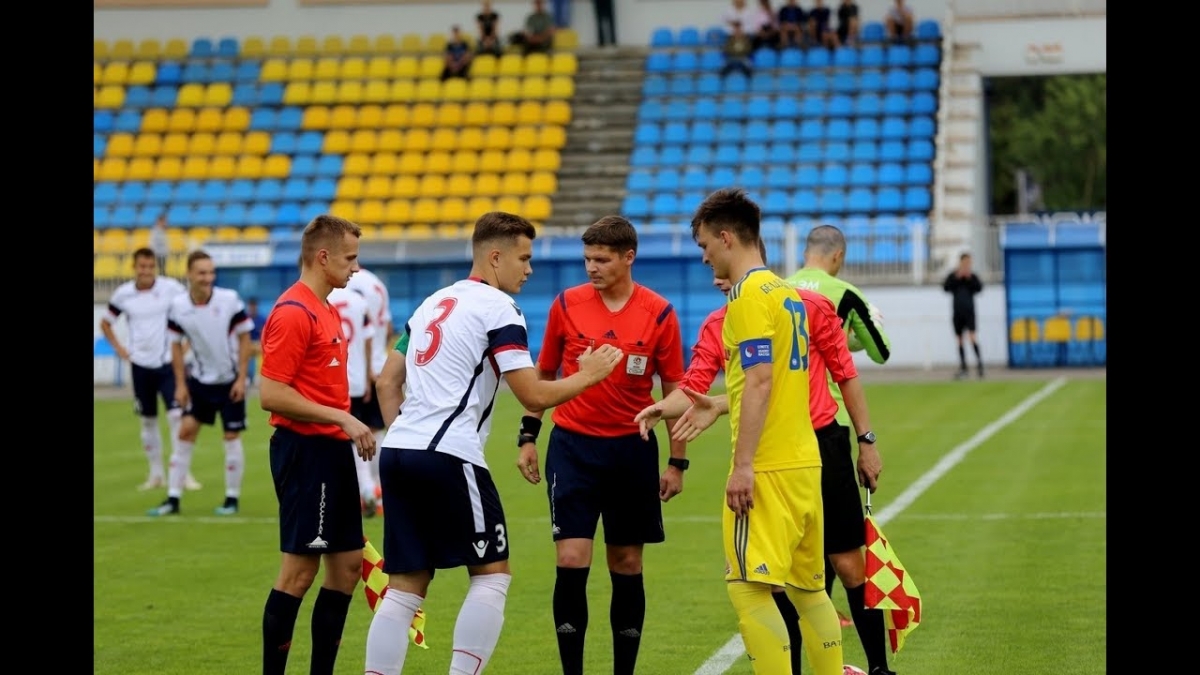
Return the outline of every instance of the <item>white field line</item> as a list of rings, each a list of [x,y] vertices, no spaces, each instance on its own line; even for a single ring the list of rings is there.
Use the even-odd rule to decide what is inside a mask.
[[[946,454],[929,470],[910,485],[886,507],[875,512],[875,519],[881,527],[905,510],[930,487],[959,463],[972,451],[1005,427],[1014,422],[1039,403],[1066,384],[1066,378],[1060,377],[1052,381]],[[694,675],[724,675],[732,665],[746,653],[740,632],[732,637],[695,671]]]

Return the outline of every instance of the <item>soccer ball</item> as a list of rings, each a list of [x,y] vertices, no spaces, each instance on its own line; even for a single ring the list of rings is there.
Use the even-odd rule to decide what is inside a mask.
[[[868,675],[865,671],[855,666],[851,665],[844,665],[843,675]]]

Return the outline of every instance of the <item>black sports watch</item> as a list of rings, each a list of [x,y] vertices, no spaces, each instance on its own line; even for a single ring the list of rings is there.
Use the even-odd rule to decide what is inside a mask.
[[[535,436],[527,434],[519,434],[518,438],[517,447],[519,448],[528,443],[536,443],[537,438]]]
[[[676,468],[682,471],[687,471],[690,465],[690,460],[683,458],[678,458],[672,457],[668,459],[668,465]]]
[[[857,440],[859,444],[875,444],[877,439],[873,431],[869,431],[859,436],[858,435]]]

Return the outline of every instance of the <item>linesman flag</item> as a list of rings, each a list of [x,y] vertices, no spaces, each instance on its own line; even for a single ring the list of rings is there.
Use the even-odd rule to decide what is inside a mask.
[[[364,537],[362,576],[366,600],[371,610],[376,611],[380,600],[387,591],[388,575],[382,570],[384,559],[366,537]],[[428,649],[425,639],[425,614],[423,608],[419,608],[407,633],[414,644],[424,649]]]
[[[920,594],[914,582],[897,557],[895,551],[872,516],[870,509],[870,500],[868,491],[865,524],[866,534],[865,573],[867,577],[865,591],[865,608],[883,610],[891,650],[894,655],[901,649],[908,634],[920,624],[922,614]]]

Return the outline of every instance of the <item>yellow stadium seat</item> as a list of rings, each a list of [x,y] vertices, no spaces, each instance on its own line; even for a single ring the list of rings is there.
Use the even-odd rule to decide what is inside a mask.
[[[1092,316],[1085,316],[1077,319],[1075,323],[1075,340],[1084,342],[1089,341],[1096,341],[1104,339],[1104,325],[1103,320],[1098,317]]]
[[[469,174],[455,173],[450,173],[446,182],[446,195],[452,197],[460,197],[465,198],[472,195],[474,187],[473,177]]]
[[[132,154],[135,156],[145,156],[156,157],[161,154],[162,146],[162,136],[158,134],[146,133],[142,133],[136,137],[133,145]]]
[[[340,200],[358,200],[362,198],[364,190],[365,179],[360,176],[355,176],[345,175],[338,179],[335,194],[335,199]]]
[[[1013,320],[1010,326],[1010,332],[1009,341],[1015,344],[1019,344],[1029,342],[1035,342],[1041,339],[1038,325],[1035,319],[1022,317]]]
[[[203,108],[197,111],[195,129],[198,132],[217,132],[223,129],[224,125],[224,118],[223,111],[218,108]]]
[[[127,80],[127,84],[132,85],[148,85],[156,81],[157,73],[157,68],[156,64],[150,61],[135,61],[130,69]]]
[[[351,153],[346,155],[343,161],[342,173],[346,176],[363,176],[370,173],[370,168],[371,156],[364,153]]]
[[[446,181],[445,176],[441,174],[428,173],[420,178],[420,196],[428,198],[441,198],[445,195]],[[422,218],[418,218],[418,220],[427,220]]]
[[[169,112],[163,108],[149,108],[143,112],[140,129],[144,133],[148,132],[157,133],[162,133],[168,130]]]
[[[94,59],[99,60],[107,60],[110,56],[111,49],[108,41],[101,39],[94,39]]]
[[[497,62],[495,73],[496,76],[509,77],[516,77],[520,76],[524,73],[523,68],[525,58],[522,54],[515,52],[508,52],[501,55]]]
[[[411,216],[411,204],[409,200],[402,198],[391,198],[386,202],[385,207],[384,220],[390,223],[404,223],[408,222]]]
[[[98,233],[100,236],[96,247],[100,253],[115,254],[122,254],[130,250],[130,246],[129,235],[127,231],[122,229],[111,229]]]
[[[473,101],[466,104],[463,108],[463,115],[462,124],[469,127],[477,127],[489,124],[491,117],[491,112],[488,104],[478,101]]]
[[[359,127],[377,129],[383,126],[384,122],[384,111],[381,106],[368,104],[358,108],[357,122]]]
[[[270,56],[277,57],[287,57],[292,55],[293,51],[292,42],[290,37],[285,35],[276,35],[271,37],[268,45],[267,52]]]
[[[468,218],[467,201],[460,197],[447,197],[440,202],[439,215],[439,221],[446,223],[458,223],[464,221]]]
[[[431,33],[428,37],[424,47],[424,51],[430,53],[440,54],[444,53],[448,41],[446,35],[439,33]],[[470,37],[463,36],[468,42],[470,45]]]
[[[484,130],[480,127],[463,127],[458,134],[458,149],[463,150],[479,151],[484,149],[485,145],[484,134]]]
[[[435,55],[431,54],[420,57],[418,64],[417,78],[422,79],[436,79],[440,82],[440,76],[444,67],[444,57],[441,55]]]
[[[440,126],[432,131],[430,143],[430,149],[440,151],[452,151],[458,148],[458,134],[454,128],[446,126]]]
[[[329,129],[332,122],[332,114],[331,109],[326,106],[308,106],[303,109],[301,124],[301,128],[305,130],[325,130]]]
[[[437,79],[423,79],[417,80],[413,96],[414,100],[419,101],[436,101],[442,99],[442,82]]]
[[[369,199],[386,199],[390,197],[392,189],[392,180],[389,176],[381,175],[371,175],[366,178],[363,187],[363,197]]]
[[[178,157],[187,154],[189,142],[189,136],[183,133],[173,132],[165,135],[163,139],[162,152],[163,156],[171,156]]]
[[[479,171],[487,173],[498,173],[504,171],[507,164],[507,159],[505,151],[495,150],[482,150],[479,156]]]
[[[479,167],[479,157],[477,151],[470,149],[463,149],[461,148],[452,155],[451,169],[454,173],[473,174],[477,172]],[[460,139],[462,135],[460,132]]]
[[[438,124],[437,109],[434,104],[426,102],[416,103],[409,109],[408,126],[426,128],[434,126]]]
[[[372,43],[372,52],[378,55],[391,55],[399,52],[399,45],[394,35],[388,34],[380,34],[375,37]]]
[[[410,121],[409,107],[402,103],[394,103],[387,105],[384,109],[384,113],[383,126],[398,128],[403,128],[409,126]]]
[[[520,92],[520,97],[524,99],[542,99],[547,97],[548,93],[547,82],[546,78],[539,76],[527,76],[521,81]]]
[[[351,132],[350,147],[350,152],[358,152],[371,153],[375,152],[378,146],[378,133],[374,130],[369,130],[359,129]]]
[[[268,132],[262,131],[253,131],[246,133],[243,137],[243,143],[241,152],[245,154],[264,156],[269,152],[272,141],[272,137]]]
[[[474,185],[475,194],[482,197],[496,197],[502,194],[501,185],[501,179],[499,173],[487,172],[489,173],[480,173],[475,176]]]
[[[533,166],[533,160],[532,151],[526,148],[515,148],[507,153],[505,166],[507,171],[516,172],[528,172],[532,170]]]
[[[341,67],[341,62],[339,58],[326,56],[315,60],[313,71],[313,79],[318,80],[333,80],[338,79]]]
[[[181,61],[185,59],[190,49],[187,41],[182,38],[170,38],[164,43],[162,54],[163,59],[174,61]]]
[[[307,81],[293,81],[288,83],[285,87],[283,95],[283,101],[284,105],[295,106],[303,106],[309,103],[312,98],[312,85]]]
[[[101,163],[99,158],[93,157],[93,173],[94,181],[98,181],[101,180],[100,171],[101,173]]]
[[[207,106],[222,107],[228,106],[232,101],[233,92],[231,83],[226,82],[214,82],[207,85],[204,94],[203,105]]]
[[[521,80],[516,77],[510,76],[502,76],[495,79],[495,85],[494,98],[503,101],[510,101],[519,99],[521,96]]]
[[[554,34],[552,46],[556,50],[572,50],[578,48],[579,44],[579,39],[578,34],[573,28],[557,28]]]
[[[425,240],[432,239],[434,235],[433,227],[426,223],[411,223],[403,228],[403,237],[407,239],[416,240]]]
[[[392,65],[392,78],[401,79],[416,79],[420,72],[420,61],[415,56],[400,56],[394,58]]]
[[[183,279],[186,275],[187,269],[186,254],[168,255],[165,270],[166,276],[178,279]]]
[[[463,229],[461,225],[457,223],[451,223],[443,222],[436,225],[434,229],[434,236],[440,239],[456,239],[462,237]]]
[[[103,72],[103,68],[98,62],[94,62],[94,86],[99,86],[102,82]]]
[[[181,176],[182,179],[191,180],[203,180],[208,178],[209,168],[209,160],[207,156],[193,155],[188,155],[184,160]]]
[[[441,89],[441,98],[446,101],[459,102],[468,100],[469,88],[466,80],[459,78],[452,78],[443,83]]]
[[[111,45],[110,58],[117,60],[121,60],[128,61],[133,59],[135,51],[134,42],[130,39],[117,39]]]
[[[399,240],[407,238],[407,227],[402,223],[389,222],[379,227],[377,237],[382,240],[391,241]]]
[[[188,152],[189,155],[199,155],[208,156],[214,154],[216,143],[216,135],[210,132],[198,132],[193,134],[189,137]]]
[[[552,213],[551,200],[547,195],[539,194],[533,194],[525,198],[523,205],[522,215],[528,219],[534,221],[544,221],[550,218]]]
[[[380,226],[366,225],[359,224],[361,232],[361,241],[371,241],[380,239]]]
[[[281,154],[271,154],[266,156],[263,167],[263,177],[279,179],[287,178],[290,174],[291,170],[291,160],[290,156]]]
[[[547,86],[547,97],[553,99],[571,99],[574,95],[574,82],[572,78],[567,76],[557,75],[549,78]]]
[[[498,67],[498,61],[497,57],[489,53],[474,56],[470,65],[470,75],[474,78],[478,77],[491,78],[496,75]]]
[[[118,255],[97,255],[94,259],[94,278],[98,280],[107,280],[120,278],[124,275]]]
[[[369,79],[387,80],[393,78],[393,58],[386,56],[378,55],[371,58],[367,63],[365,77]]]
[[[468,88],[468,100],[490,101],[494,98],[495,90],[495,80],[488,78],[472,78],[469,83]]]
[[[569,124],[572,118],[572,113],[570,105],[567,101],[561,100],[549,100],[544,103],[543,108],[543,123],[565,126]]]
[[[167,240],[169,252],[174,254],[186,252],[187,246],[187,240],[185,231],[181,228],[175,227],[169,227],[167,231]]]
[[[247,36],[242,41],[240,47],[240,56],[245,59],[258,59],[264,57],[267,52],[265,39],[261,36]]]
[[[359,204],[356,222],[378,225],[383,222],[385,214],[385,207],[383,201],[376,199],[368,199],[360,202]]]
[[[293,58],[287,61],[287,79],[290,81],[302,81],[312,80],[314,76],[315,62],[312,58]]]
[[[389,94],[388,101],[397,103],[410,101],[414,98],[415,92],[415,85],[413,80],[396,79],[392,81],[389,87]]]
[[[226,226],[217,227],[214,231],[214,240],[218,242],[226,242],[239,241],[242,234],[240,228],[226,225]]]
[[[440,177],[451,172],[452,162],[452,157],[449,152],[441,150],[435,150],[427,153],[425,160],[425,169],[428,174],[438,174]],[[444,191],[444,180],[441,184]]]
[[[338,85],[330,81],[316,81],[312,86],[311,104],[332,105],[337,101],[337,93]]]
[[[154,180],[162,180],[173,181],[178,180],[182,177],[183,159],[179,156],[174,155],[159,157],[155,164],[154,176]]]
[[[131,245],[135,248],[149,245],[150,236],[150,232],[149,228],[135,228],[130,233],[129,240]]]
[[[203,84],[193,82],[182,84],[179,88],[176,103],[178,107],[200,107],[204,104],[205,96],[205,88]]]
[[[330,205],[329,214],[350,220],[356,220],[357,216],[357,206],[358,202],[353,200],[336,200]]]
[[[541,195],[552,195],[556,193],[558,189],[557,179],[556,174],[550,172],[540,171],[530,173],[529,180],[529,190],[530,194]]]
[[[122,85],[126,84],[129,76],[129,63],[122,61],[110,61],[104,66],[101,78],[101,85]]]
[[[328,111],[328,128],[333,129],[353,129],[357,127],[357,111],[355,107],[348,105],[337,105]],[[311,106],[308,110],[313,110]]]
[[[530,168],[531,170],[557,172],[561,166],[561,156],[559,150],[545,148],[534,151]]]
[[[517,148],[533,149],[537,147],[538,141],[538,130],[535,126],[523,125],[514,128],[512,132],[512,147]]]
[[[401,175],[394,178],[392,188],[392,198],[398,198],[411,199],[420,196],[420,183],[418,177],[411,175]]]
[[[288,80],[289,70],[288,60],[281,58],[268,58],[263,63],[260,70],[259,79],[263,82],[284,82]]]
[[[256,180],[263,177],[264,169],[264,159],[262,155],[243,154],[238,156],[234,172],[236,178],[243,179]]]
[[[377,152],[401,152],[405,147],[405,135],[400,129],[387,128],[378,131]]]
[[[428,129],[418,128],[410,128],[404,137],[404,150],[408,150],[424,152],[428,150],[430,142],[430,135]]]
[[[561,150],[566,145],[566,132],[564,126],[552,125],[544,125],[537,130],[537,147]]]
[[[101,163],[98,177],[102,181],[124,181],[128,168],[125,158],[108,156],[103,159]]]
[[[516,104],[509,101],[500,101],[493,104],[491,110],[491,124],[494,126],[512,126],[516,124],[517,120]]]
[[[222,120],[222,131],[232,131],[243,132],[249,129],[251,115],[248,108],[240,106],[225,108]]]
[[[126,180],[135,181],[135,180],[142,181],[153,179],[155,171],[155,160],[148,157],[136,157],[129,161]]]
[[[1043,340],[1047,342],[1056,343],[1064,343],[1069,341],[1071,336],[1070,320],[1064,316],[1054,316],[1046,319],[1043,328]]]
[[[495,201],[495,210],[511,213],[520,213],[523,209],[523,203],[522,198],[510,195],[498,197]]]
[[[117,132],[109,135],[105,150],[105,154],[110,157],[130,157],[133,153],[134,143],[135,139],[132,134],[124,132]]]
[[[501,192],[508,195],[517,196],[524,196],[529,194],[529,188],[528,173],[509,171],[503,175],[502,180]]]
[[[527,55],[524,62],[523,73],[526,76],[544,76],[550,74],[550,56],[545,53],[535,53]]]
[[[425,156],[423,152],[415,151],[406,151],[399,154],[398,161],[397,172],[401,174],[418,175],[424,172],[425,168]]]
[[[347,154],[350,150],[350,133],[347,131],[339,131],[330,131],[326,133],[323,140],[322,151],[325,154]]]
[[[556,52],[550,56],[549,75],[556,75],[573,76],[577,73],[578,67],[577,57],[574,53],[566,52]]]
[[[378,152],[370,157],[369,174],[378,175],[392,176],[396,174],[398,170],[398,162],[397,155],[393,152]]]
[[[370,53],[372,49],[371,40],[369,36],[364,34],[357,34],[350,36],[347,45],[347,54],[364,55]]]
[[[412,217],[413,221],[423,223],[432,223],[436,221],[440,213],[439,200],[428,197],[421,197],[414,201],[412,205]]]
[[[213,179],[228,180],[236,177],[237,171],[237,161],[234,157],[224,156],[216,156],[210,159],[209,167],[208,178]]]
[[[202,245],[214,237],[211,229],[207,227],[193,227],[188,230],[189,240],[189,244],[192,246],[198,246]]]
[[[365,58],[357,56],[352,56],[341,60],[338,70],[337,78],[341,80],[362,80],[367,78],[367,62]]]
[[[467,207],[468,215],[468,220],[473,221],[477,219],[484,214],[494,210],[494,199],[484,196],[473,196],[468,201]]]
[[[337,84],[335,98],[335,102],[345,104],[357,104],[363,102],[364,98],[364,87],[362,82],[354,80],[342,81]]]
[[[399,49],[402,53],[411,54],[418,54],[424,51],[424,42],[422,35],[414,33],[408,33],[402,35],[399,42]]]
[[[242,229],[241,234],[242,241],[257,241],[255,242],[266,241],[269,239],[269,231],[267,228],[260,226],[249,226]]]
[[[228,155],[235,156],[241,154],[244,142],[242,134],[235,132],[222,132],[217,135],[214,152],[220,155]]]
[[[122,107],[125,99],[125,91],[123,87],[118,85],[105,85],[100,87],[95,98],[95,107],[102,109],[116,109]]]
[[[378,104],[382,104],[390,101],[390,96],[389,92],[390,86],[389,82],[385,80],[370,80],[364,85],[362,99],[363,103]]]
[[[490,126],[485,132],[485,149],[495,149],[506,150],[512,147],[512,132],[508,127],[498,126]]]
[[[319,55],[320,51],[318,40],[315,35],[302,35],[297,38],[294,49],[294,53],[298,56],[307,57],[315,57]]]
[[[517,124],[528,125],[537,125],[542,123],[544,115],[542,102],[531,100],[526,100],[521,102],[517,105],[515,115]]]
[[[347,46],[345,41],[340,35],[327,35],[321,42],[320,53],[329,56],[343,56],[347,51]]]

